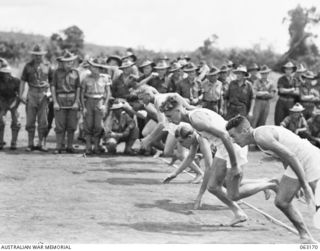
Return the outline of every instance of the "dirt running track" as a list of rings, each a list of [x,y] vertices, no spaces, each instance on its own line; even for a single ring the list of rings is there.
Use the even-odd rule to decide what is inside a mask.
[[[27,153],[23,150],[26,145],[26,133],[23,127],[19,143],[19,150],[15,152],[7,150],[0,152],[0,243],[140,243],[299,243],[297,236],[280,227],[273,224],[257,213],[243,205],[249,217],[248,222],[233,228],[222,225],[229,222],[232,216],[229,210],[214,197],[207,192],[204,197],[202,209],[197,211],[192,210],[194,200],[200,186],[187,183],[192,178],[185,174],[180,176],[170,184],[164,186],[160,181],[173,169],[156,159],[143,157],[109,156],[83,158],[81,154],[67,155],[42,154],[38,152]],[[245,178],[271,177],[280,176],[282,172],[281,164],[259,152],[249,152],[250,163],[245,170]],[[269,201],[265,201],[262,193],[245,200],[287,223],[286,219],[273,205],[274,194]],[[311,226],[311,216],[306,205],[296,201],[316,239],[320,240],[320,232]],[[51,131],[49,148],[54,149],[54,132]],[[5,140],[9,143],[8,127]]]

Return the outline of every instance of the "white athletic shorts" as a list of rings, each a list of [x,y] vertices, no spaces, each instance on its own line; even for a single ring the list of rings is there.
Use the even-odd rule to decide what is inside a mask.
[[[166,131],[168,131],[168,133],[174,136],[175,136],[175,132],[178,126],[178,125],[165,121],[167,122],[164,123],[165,127],[163,130]]]
[[[320,159],[319,152],[314,152],[316,153],[309,153],[308,157],[305,158],[301,160],[300,161],[304,170],[306,177],[307,181],[310,182],[320,179]],[[286,176],[294,179],[298,179],[292,168],[288,166],[285,171],[284,174]]]
[[[244,165],[249,162],[248,161],[247,157],[248,153],[248,147],[246,146],[242,148],[238,145],[237,144],[233,144],[234,149],[238,165],[240,166]],[[215,155],[215,157],[226,160],[227,164],[227,168],[231,168],[231,164],[230,160],[229,155],[224,145],[223,144],[218,146],[217,147],[217,151]]]

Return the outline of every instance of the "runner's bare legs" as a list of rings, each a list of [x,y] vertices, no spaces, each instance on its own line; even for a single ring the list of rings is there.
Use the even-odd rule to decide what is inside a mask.
[[[296,228],[299,232],[300,238],[304,243],[318,243],[314,239],[311,234],[308,230],[306,226],[300,213],[292,203],[293,198],[300,189],[300,184],[298,180],[285,176],[284,175],[280,182],[279,191],[275,199],[275,205],[283,212]]]

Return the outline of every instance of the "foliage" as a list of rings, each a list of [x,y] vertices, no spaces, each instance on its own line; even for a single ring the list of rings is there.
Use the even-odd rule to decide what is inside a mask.
[[[275,67],[279,69],[282,64],[289,60],[297,62],[304,62],[309,68],[313,68],[313,67],[320,59],[319,50],[312,39],[318,35],[311,31],[314,27],[320,23],[320,14],[315,7],[308,8],[304,8],[299,5],[297,7],[289,11],[288,12],[288,16],[283,20],[289,23],[288,31],[290,36],[289,43],[289,50],[283,55]]]
[[[56,33],[52,34],[50,38],[50,42],[48,46],[48,50],[49,52],[48,57],[50,58],[59,56],[66,49],[78,55],[83,55],[84,39],[84,34],[82,30],[78,27],[76,26],[71,26],[61,31],[61,34]]]

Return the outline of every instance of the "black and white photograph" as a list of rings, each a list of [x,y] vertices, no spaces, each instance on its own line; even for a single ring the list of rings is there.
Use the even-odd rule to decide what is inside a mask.
[[[210,244],[209,249],[229,244],[296,244],[296,250],[309,249],[317,250],[320,239],[320,0],[74,0],[0,0],[0,250],[42,249],[47,250],[75,250],[76,245],[143,244]],[[80,250],[95,250],[87,247]]]

